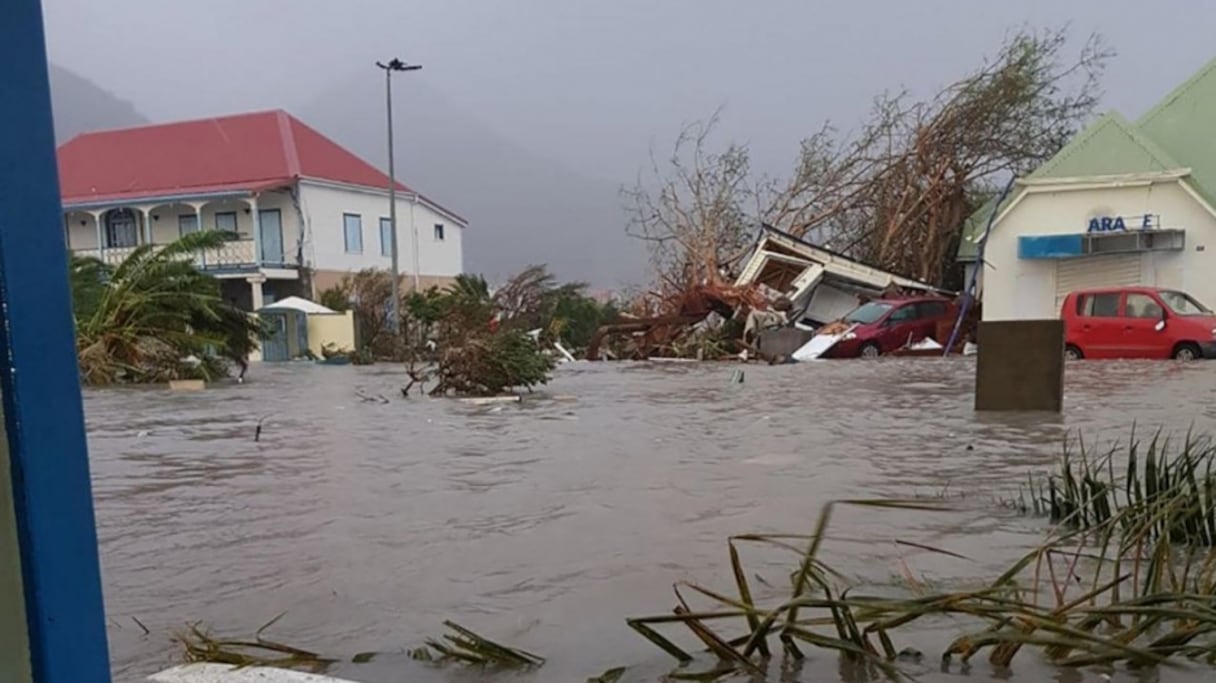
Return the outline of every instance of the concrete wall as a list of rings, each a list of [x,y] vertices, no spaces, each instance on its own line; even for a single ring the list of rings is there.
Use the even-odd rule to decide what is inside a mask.
[[[7,436],[0,418],[0,682],[29,683],[31,676],[28,636],[24,605],[21,560],[17,543],[16,524]]]
[[[352,271],[322,270],[312,272],[312,286],[315,290],[316,296],[309,295],[307,298],[318,300],[322,292],[339,284]],[[419,278],[419,288],[424,291],[432,287],[443,289],[455,282],[455,276],[434,276],[424,275]],[[402,291],[408,291],[413,289],[412,275],[403,272],[402,283]],[[387,271],[388,267],[384,265],[383,270]]]
[[[1182,251],[1145,252],[1142,256],[1142,285],[1175,287],[1185,290],[1209,306],[1216,306],[1216,268],[1211,267],[1213,255],[1208,249],[1216,250],[1216,218],[1175,181],[1148,186],[1044,192],[1027,195],[994,227],[986,247],[982,298],[984,320],[1042,319],[1059,317],[1055,299],[1056,265],[1055,260],[1026,260],[1018,258],[1018,237],[1023,235],[1077,234],[1086,232],[1089,219],[1098,216],[1134,216],[1148,214],[1160,216],[1160,228],[1186,230],[1185,247]]]
[[[1016,321],[987,321],[980,324],[978,332],[979,353],[976,369],[975,408],[979,411],[1043,411],[1060,412],[1063,404],[1064,344],[1064,326],[1061,320],[1020,320]]]
[[[308,337],[309,347],[313,354],[320,357],[324,346],[332,343],[338,350],[356,351],[355,324],[352,310],[336,314],[312,314],[308,316]]]
[[[373,268],[389,269],[391,258],[381,254],[379,220],[389,216],[387,193],[339,188],[302,181],[300,188],[301,206],[305,218],[308,241],[305,252],[306,259],[316,270],[342,272]],[[407,196],[397,200],[399,271],[404,274],[414,271],[413,225],[417,228],[420,272],[423,276],[452,277],[463,272],[462,228],[455,221],[432,210],[422,203],[414,205]],[[363,249],[361,254],[348,254],[345,249],[343,216],[348,213],[361,216]],[[444,225],[444,240],[436,240],[434,228],[436,224]]]

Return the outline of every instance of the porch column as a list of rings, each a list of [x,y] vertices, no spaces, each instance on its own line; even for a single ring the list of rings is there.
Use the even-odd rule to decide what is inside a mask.
[[[206,203],[199,203],[191,202],[186,204],[195,210],[196,224],[196,231],[203,231],[207,229],[204,225],[203,220],[203,209]],[[205,269],[207,264],[206,260],[207,250],[204,249],[199,252],[200,265]]]
[[[192,203],[187,204],[195,211],[196,219],[196,227],[198,231],[202,231],[207,230],[203,222],[203,209],[206,203]]]
[[[260,223],[260,217],[258,205],[258,198],[256,194],[250,197],[254,248],[254,264],[260,266],[262,263],[262,253]],[[260,284],[259,286],[259,301],[260,299]]]
[[[104,234],[103,219],[105,211],[99,212],[89,212],[94,218],[96,226],[97,244],[98,258],[104,262],[105,260],[105,244],[103,238]]]
[[[150,209],[144,208],[140,208],[139,211],[142,218],[142,236],[143,240],[142,243],[148,245],[152,244],[152,239],[151,216]]]
[[[252,310],[256,312],[264,306],[263,284],[266,280],[265,276],[249,277],[246,281],[251,285],[252,301]]]

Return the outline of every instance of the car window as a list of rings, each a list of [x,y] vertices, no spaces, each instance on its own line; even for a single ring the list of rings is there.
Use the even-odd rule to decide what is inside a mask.
[[[1129,293],[1126,295],[1124,316],[1134,318],[1161,319],[1163,312],[1162,307],[1152,297],[1145,294],[1137,293]]]
[[[891,304],[878,302],[869,302],[859,307],[845,316],[845,321],[851,323],[869,324],[877,321],[891,309]]]
[[[1185,293],[1176,291],[1165,291],[1159,293],[1164,302],[1175,314],[1183,316],[1198,315],[1210,315],[1211,311],[1205,306]]]
[[[889,318],[892,322],[904,322],[916,319],[916,306],[913,304],[904,306],[894,311]]]
[[[937,317],[945,314],[947,309],[945,302],[937,301],[931,301],[927,302],[922,302],[918,304],[920,318],[926,318]]]
[[[1114,317],[1118,316],[1120,294],[1116,293],[1086,294],[1082,299],[1079,306],[1079,314],[1086,317]]]

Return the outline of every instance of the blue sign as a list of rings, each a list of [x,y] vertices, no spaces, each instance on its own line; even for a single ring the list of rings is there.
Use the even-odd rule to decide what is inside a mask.
[[[1106,215],[1101,217],[1094,217],[1089,220],[1087,232],[1091,233],[1100,232],[1123,232],[1127,230],[1127,224],[1124,218],[1121,216],[1110,217]],[[1149,230],[1157,227],[1153,214],[1144,214],[1141,218],[1138,229],[1143,230]]]

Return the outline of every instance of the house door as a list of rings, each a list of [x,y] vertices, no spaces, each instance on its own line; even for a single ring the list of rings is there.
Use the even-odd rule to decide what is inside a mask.
[[[304,355],[309,350],[308,331],[308,315],[302,312],[297,312],[294,321],[296,340],[296,356]]]
[[[290,354],[288,342],[288,315],[286,311],[264,311],[259,314],[265,323],[265,329],[261,340],[262,356],[264,361],[271,362],[277,362],[290,360]]]
[[[259,223],[261,251],[259,262],[278,265],[285,262],[284,257],[283,240],[281,218],[281,212],[277,209],[259,210]]]

